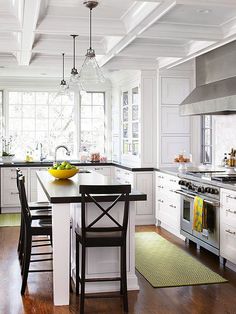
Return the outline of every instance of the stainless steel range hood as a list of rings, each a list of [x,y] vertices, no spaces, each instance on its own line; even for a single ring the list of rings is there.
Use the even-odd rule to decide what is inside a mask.
[[[184,101],[180,104],[180,115],[186,115],[223,114],[236,114],[236,41],[216,49],[208,53],[196,58],[196,87]]]

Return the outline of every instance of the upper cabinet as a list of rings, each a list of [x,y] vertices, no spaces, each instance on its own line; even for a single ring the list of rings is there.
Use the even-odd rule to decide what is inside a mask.
[[[122,155],[123,158],[127,158],[131,157],[136,159],[140,158],[140,93],[139,88],[140,87],[136,86],[122,92],[122,98],[121,103],[122,111],[121,109],[122,114],[121,118],[122,124]]]
[[[179,78],[173,77],[162,77],[161,82],[161,104],[164,105],[169,105],[173,104],[174,105],[178,105],[189,95],[191,86],[189,78],[185,78],[177,77]]]

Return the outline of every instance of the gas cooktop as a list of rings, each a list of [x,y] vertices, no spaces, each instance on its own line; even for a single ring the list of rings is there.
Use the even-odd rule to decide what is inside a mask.
[[[216,170],[216,171],[211,170],[205,171],[190,171],[186,173],[195,177],[202,178],[210,180],[214,180],[224,182],[236,182],[236,173],[230,173],[230,174],[225,171],[220,170]]]

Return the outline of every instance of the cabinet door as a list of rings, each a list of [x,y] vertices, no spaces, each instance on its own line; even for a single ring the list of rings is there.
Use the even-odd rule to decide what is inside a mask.
[[[236,264],[236,228],[233,227],[222,222],[221,221],[220,236],[220,255],[225,258],[229,260],[231,262]]]
[[[39,171],[44,171],[48,168],[44,167],[40,167],[42,168],[30,168],[30,174],[29,180],[30,184],[29,187],[29,191],[30,201],[33,202],[37,201],[37,179],[36,172]]]
[[[188,95],[190,92],[190,79],[188,78],[182,78],[166,77],[161,79],[161,100],[162,104],[173,104],[177,105],[181,103]]]
[[[104,175],[105,176],[111,176],[111,167],[105,166],[97,166],[95,167],[90,167],[88,170],[90,169]]]
[[[161,139],[161,164],[164,165],[173,165],[175,156],[180,152],[185,151],[186,155],[190,153],[190,136],[180,136],[176,137],[172,136],[162,136]]]
[[[179,106],[163,106],[161,109],[161,130],[162,134],[186,134],[190,133],[190,118],[188,117],[181,117],[179,114]]]
[[[139,215],[154,215],[153,193],[153,174],[151,173],[146,173],[138,174],[137,172],[136,177],[136,184],[135,189],[144,193],[147,194],[147,200],[145,201],[141,201],[136,203],[136,214]]]

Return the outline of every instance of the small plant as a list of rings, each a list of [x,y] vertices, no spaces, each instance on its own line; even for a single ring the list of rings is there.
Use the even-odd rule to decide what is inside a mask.
[[[11,136],[8,138],[2,137],[2,157],[12,157],[15,155],[10,152],[11,150],[11,144],[13,140],[13,137]]]

